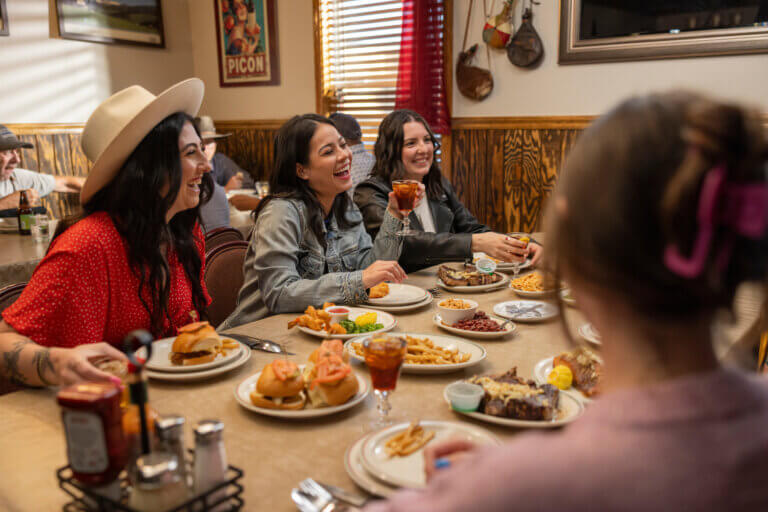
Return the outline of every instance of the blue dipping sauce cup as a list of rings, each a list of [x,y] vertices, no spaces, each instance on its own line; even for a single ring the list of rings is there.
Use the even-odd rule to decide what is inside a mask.
[[[456,382],[446,387],[446,394],[450,402],[453,409],[460,412],[475,412],[477,409],[484,395],[484,391],[482,387],[478,385],[465,382]]]

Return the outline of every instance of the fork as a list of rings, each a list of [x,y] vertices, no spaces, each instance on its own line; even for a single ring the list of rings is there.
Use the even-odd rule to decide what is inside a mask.
[[[439,287],[435,286],[436,287],[431,288],[426,291],[430,292],[433,296],[433,297],[437,297],[441,295],[442,292],[441,291]]]
[[[291,496],[295,503],[302,512],[340,512],[348,510],[356,510],[340,504],[328,491],[312,479],[308,478],[300,482],[298,489],[293,489]]]

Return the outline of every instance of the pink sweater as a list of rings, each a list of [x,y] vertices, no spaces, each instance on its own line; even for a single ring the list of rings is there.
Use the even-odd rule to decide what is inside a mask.
[[[393,499],[368,506],[364,512],[427,511],[557,511],[570,512],[611,510],[616,511],[768,511],[768,385],[768,379],[723,370],[712,373],[682,378],[639,389],[608,394],[592,404],[580,419],[561,431],[523,433],[503,446],[483,450],[441,473],[425,491],[401,491]]]

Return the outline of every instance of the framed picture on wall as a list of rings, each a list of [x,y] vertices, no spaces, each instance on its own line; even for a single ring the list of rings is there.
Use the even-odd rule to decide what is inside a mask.
[[[161,0],[56,0],[59,34],[61,38],[103,43],[139,45],[165,48]]]
[[[276,85],[280,83],[277,39],[277,21],[276,2],[272,0],[213,0],[217,37],[217,45],[220,85],[224,87],[245,86]]]
[[[9,34],[8,19],[6,3],[6,0],[0,0],[0,36],[8,36]]]

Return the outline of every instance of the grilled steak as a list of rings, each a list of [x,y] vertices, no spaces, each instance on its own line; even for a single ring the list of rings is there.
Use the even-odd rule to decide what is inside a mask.
[[[556,418],[559,402],[559,389],[549,384],[539,386],[533,381],[520,378],[516,374],[516,367],[501,375],[471,378],[469,382],[481,385],[486,391],[479,408],[486,414],[503,417],[525,420],[537,420],[548,421]]]
[[[448,286],[475,286],[495,283],[501,280],[502,276],[497,273],[491,275],[483,274],[477,271],[474,265],[465,264],[463,269],[456,269],[445,265],[441,265],[438,271],[438,277]]]
[[[589,397],[599,394],[602,376],[602,364],[593,351],[583,347],[581,347],[570,352],[563,353],[555,357],[553,361],[553,367],[559,365],[565,365],[570,369],[573,375],[573,387],[579,390],[585,395]]]

